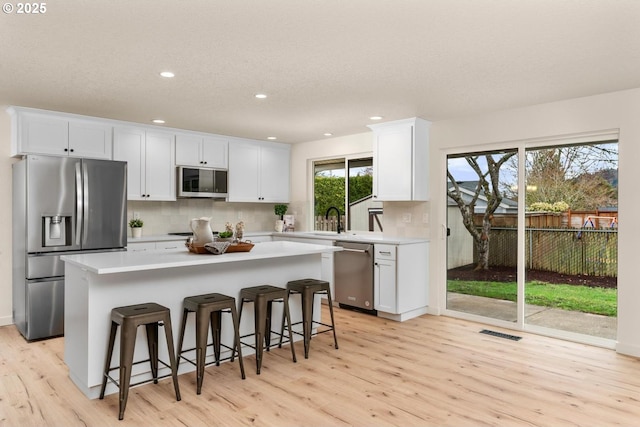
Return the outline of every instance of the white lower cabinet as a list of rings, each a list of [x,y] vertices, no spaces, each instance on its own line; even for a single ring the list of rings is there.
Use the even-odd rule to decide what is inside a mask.
[[[131,252],[141,252],[149,250],[155,250],[162,249],[166,250],[184,248],[186,252],[187,249],[184,245],[184,240],[176,240],[174,241],[156,241],[134,242],[128,242],[127,246],[127,250]]]
[[[134,252],[141,252],[149,250],[155,250],[156,246],[156,242],[128,242],[127,245],[127,251]]]
[[[378,312],[378,316],[401,321],[426,313],[428,302],[428,242],[397,245],[385,244],[375,244],[374,267],[374,307]]]

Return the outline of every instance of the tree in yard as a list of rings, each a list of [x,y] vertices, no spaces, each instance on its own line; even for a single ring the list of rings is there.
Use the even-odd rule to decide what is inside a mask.
[[[508,159],[514,156],[516,151],[504,153],[496,154],[473,155],[465,157],[466,162],[478,176],[477,186],[469,202],[465,202],[461,188],[448,167],[447,174],[450,184],[447,190],[447,194],[457,205],[462,215],[463,224],[472,237],[478,253],[478,260],[475,270],[489,270],[489,239],[493,214],[499,206],[503,198],[500,188],[500,169]],[[487,205],[482,220],[482,226],[480,230],[475,226],[473,218],[476,204],[481,194],[486,200]]]
[[[612,143],[606,144],[562,146],[558,147],[527,150],[525,160],[527,187],[531,189],[525,193],[525,203],[528,209],[536,204],[564,202],[573,210],[594,210],[604,206],[617,206],[617,189],[611,182],[617,182],[617,143]],[[509,162],[507,167],[513,171],[517,169],[516,158]],[[517,194],[506,187],[506,194],[513,199],[517,199]]]

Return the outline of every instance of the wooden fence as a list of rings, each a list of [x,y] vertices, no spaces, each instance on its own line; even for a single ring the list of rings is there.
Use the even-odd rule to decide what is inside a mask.
[[[337,226],[338,222],[337,220],[337,216],[331,216],[327,219],[323,216],[315,216],[315,226],[314,230],[321,231],[337,231]],[[344,216],[340,217],[341,226],[341,230],[345,231]]]
[[[608,210],[574,211],[569,211],[562,213],[540,212],[527,212],[525,215],[525,227],[538,228],[583,228],[608,229],[617,227],[617,222],[618,212],[610,209]],[[494,213],[492,219],[492,227],[517,227],[517,214],[504,214]],[[482,214],[474,214],[474,223],[478,226],[482,226]]]
[[[549,271],[572,275],[583,275],[617,277],[618,241],[618,230],[528,228],[525,232],[526,240],[526,266],[530,269]],[[496,227],[491,229],[490,242],[489,265],[496,266],[517,267],[517,232],[515,228],[504,228]],[[474,246],[474,260],[477,260],[477,253]]]

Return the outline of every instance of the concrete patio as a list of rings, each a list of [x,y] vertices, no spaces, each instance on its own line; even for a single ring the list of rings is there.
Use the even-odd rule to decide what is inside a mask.
[[[525,323],[545,327],[616,340],[617,318],[541,306],[525,304]],[[516,322],[516,302],[455,293],[448,293],[447,304],[448,309],[512,322]]]

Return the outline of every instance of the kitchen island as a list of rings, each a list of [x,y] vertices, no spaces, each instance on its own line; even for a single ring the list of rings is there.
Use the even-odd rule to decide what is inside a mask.
[[[306,278],[321,278],[321,253],[339,251],[337,247],[283,241],[258,243],[250,252],[225,253],[221,255],[193,254],[184,249],[137,252],[113,252],[64,256],[65,266],[65,346],[64,359],[69,369],[70,379],[90,398],[96,398],[99,394],[110,326],[110,311],[115,307],[150,302],[161,304],[170,308],[174,339],[178,337],[182,313],[182,301],[184,297],[215,292],[222,293],[238,299],[240,288],[268,284],[284,287],[288,281]],[[240,334],[244,335],[253,332],[253,306],[243,311]],[[150,378],[148,363],[135,365],[132,375],[132,384]],[[136,346],[135,360],[141,360],[147,357],[145,333],[139,330]],[[194,316],[190,316],[185,335],[185,348],[193,348],[195,340]],[[222,340],[229,344],[233,342],[231,320],[223,318]],[[291,298],[290,305],[293,323],[301,319],[300,298]],[[159,348],[160,358],[168,360],[166,346],[161,337]],[[179,374],[195,370],[193,365],[183,362],[179,369]],[[281,315],[281,307],[276,303],[273,316],[277,320]],[[118,346],[116,342],[112,367],[118,364]],[[318,319],[320,312],[318,298],[315,303],[314,317]],[[117,392],[116,386],[108,383],[107,394]],[[246,354],[251,354],[253,349],[245,346]],[[168,373],[166,367],[159,375]]]

